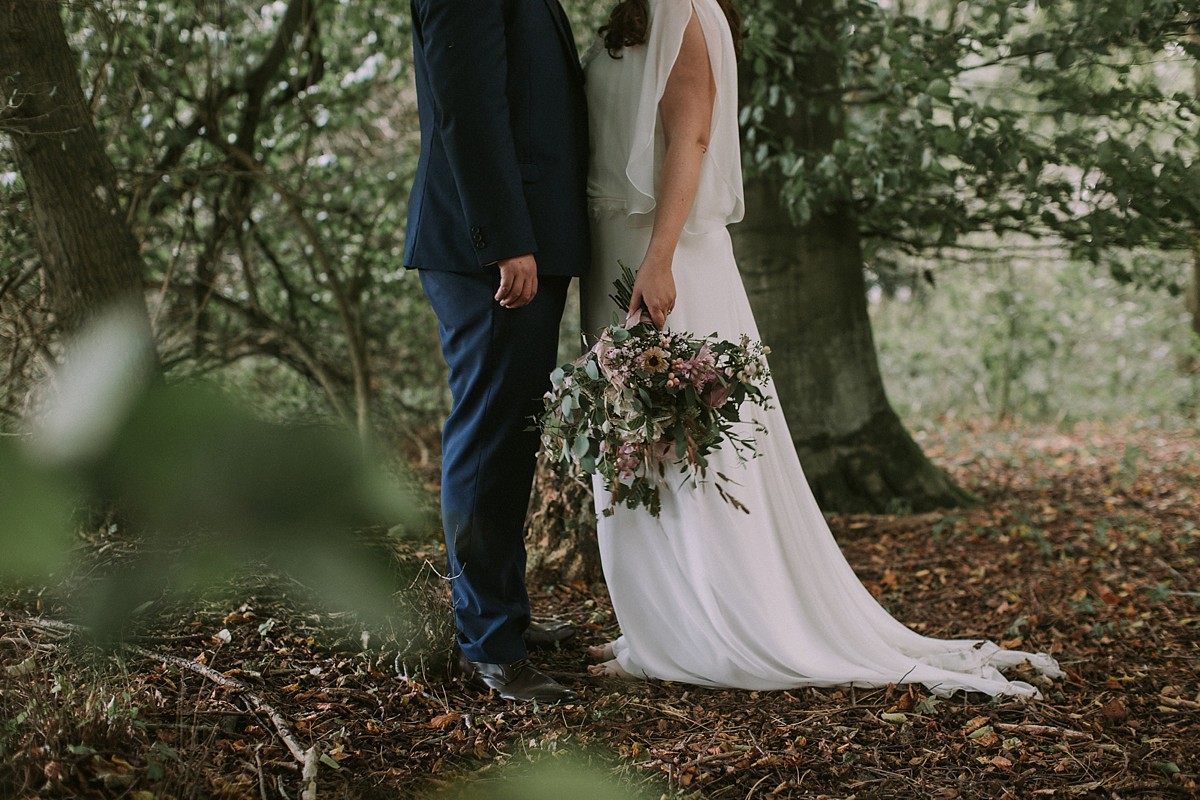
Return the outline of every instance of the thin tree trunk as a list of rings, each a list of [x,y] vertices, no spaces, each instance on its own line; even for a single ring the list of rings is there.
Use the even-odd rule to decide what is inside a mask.
[[[1200,231],[1194,235],[1193,246],[1193,253],[1192,272],[1187,294],[1188,308],[1191,314],[1192,330],[1200,336]],[[1194,81],[1194,94],[1200,98],[1200,61],[1194,67],[1193,73]],[[1200,42],[1200,33],[1194,26],[1192,36],[1193,41]]]
[[[543,454],[539,459],[535,478],[527,530],[527,580],[534,585],[541,583],[597,582],[603,579],[596,534],[597,528],[594,502],[589,486],[565,479],[558,474],[552,461]]]
[[[75,59],[69,47],[56,0],[0,0],[0,75],[6,79],[5,88],[12,93],[12,103],[0,112],[0,128],[11,137],[17,164],[29,192],[39,250],[58,327],[65,333],[75,332],[93,316],[120,302],[137,309],[149,329],[141,281],[143,267],[137,246],[119,202],[114,169],[103,150],[81,90]]]
[[[772,347],[771,363],[785,416],[812,489],[823,509],[841,511],[923,510],[971,503],[973,499],[924,456],[890,406],[880,375],[867,306],[862,250],[857,222],[849,205],[815,213],[807,224],[798,227],[781,203],[780,185],[775,178],[761,178],[746,185],[747,220],[734,228],[739,263],[764,340]],[[789,118],[781,113],[770,123],[779,137],[792,136],[811,152],[830,153],[845,129],[841,109],[824,103],[814,104],[810,113],[801,102],[801,111]],[[808,96],[837,96],[837,59],[830,54],[812,53],[796,70]],[[803,0],[792,17],[798,29],[814,30],[835,20],[832,0]],[[836,41],[836,32],[824,31],[827,41]]]
[[[1188,295],[1188,307],[1191,314],[1191,327],[1196,334],[1200,336],[1200,235],[1197,235],[1193,250],[1192,272]]]

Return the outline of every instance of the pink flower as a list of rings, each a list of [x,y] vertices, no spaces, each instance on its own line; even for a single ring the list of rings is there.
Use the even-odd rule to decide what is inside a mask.
[[[674,442],[667,440],[660,440],[650,444],[650,457],[657,461],[664,462],[670,459],[674,451]]]
[[[724,406],[728,400],[731,392],[731,387],[718,381],[713,381],[704,392],[702,396],[703,402],[712,408],[718,409]]]
[[[617,351],[608,340],[602,338],[592,347],[592,351],[596,356],[602,374],[606,380],[613,382],[619,375],[619,371],[614,364],[617,355]]]
[[[625,478],[632,478],[634,474],[641,464],[641,459],[636,446],[629,443],[624,443],[619,448],[616,454],[615,461],[616,468],[620,477]]]

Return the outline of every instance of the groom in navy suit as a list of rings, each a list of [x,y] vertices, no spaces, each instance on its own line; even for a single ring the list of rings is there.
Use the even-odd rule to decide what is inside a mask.
[[[582,73],[566,17],[556,0],[411,0],[416,81],[421,134],[420,158],[410,200],[404,263],[417,270],[438,318],[443,354],[448,364],[453,407],[443,429],[442,507],[462,668],[466,674],[513,700],[570,702],[576,695],[528,664],[525,640],[531,617],[525,583],[524,525],[539,438],[530,428],[555,365],[559,328],[570,278],[584,273],[589,256],[586,192],[588,137]]]

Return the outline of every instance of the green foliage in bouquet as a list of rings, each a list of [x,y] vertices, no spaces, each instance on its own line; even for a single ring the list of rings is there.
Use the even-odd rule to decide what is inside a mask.
[[[613,321],[584,356],[554,371],[540,422],[543,448],[573,475],[600,475],[611,499],[605,514],[610,515],[619,503],[631,508],[644,507],[655,517],[661,512],[661,485],[669,467],[677,467],[683,478],[695,485],[710,478],[708,456],[726,443],[744,460],[756,455],[753,434],[764,430],[761,424],[741,419],[745,401],[769,409],[772,400],[764,391],[770,376],[765,357],[770,349],[744,335],[738,343],[684,332],[659,331],[648,322],[623,324]],[[617,292],[611,297],[622,310],[628,307],[635,275],[623,264],[621,277],[614,284]],[[722,486],[730,478],[714,470],[713,486],[723,499],[742,510],[748,510]]]

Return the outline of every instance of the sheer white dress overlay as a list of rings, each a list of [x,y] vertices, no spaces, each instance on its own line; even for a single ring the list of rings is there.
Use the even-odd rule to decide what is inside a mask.
[[[999,669],[1028,661],[1050,677],[1063,674],[1049,655],[1005,650],[987,641],[935,639],[919,635],[893,618],[863,586],[845,559],[810,491],[780,409],[755,414],[769,432],[756,440],[760,456],[743,465],[727,450],[712,455],[711,466],[736,481],[731,492],[751,510],[748,515],[725,503],[711,487],[684,485],[671,471],[658,520],[644,511],[619,508],[613,516],[599,517],[599,542],[605,576],[623,635],[614,643],[618,664],[632,675],[712,686],[763,689],[842,685],[866,687],[909,682],[923,684],[939,696],[966,689],[996,695],[1039,695],[1034,685],[1004,678]],[[589,191],[593,225],[593,265],[582,286],[584,328],[594,332],[612,320],[616,307],[609,298],[621,262],[636,269],[646,251],[651,233],[663,143],[658,104],[693,12],[704,33],[717,89],[709,147],[702,170],[697,199],[673,258],[677,298],[671,328],[730,339],[760,337],[736,265],[726,225],[742,218],[743,200],[737,121],[737,78],[733,46],[726,20],[715,0],[650,0],[650,31],[646,45],[626,48],[615,60],[597,43],[585,56],[592,142]],[[596,511],[609,507],[610,496],[596,483]]]

